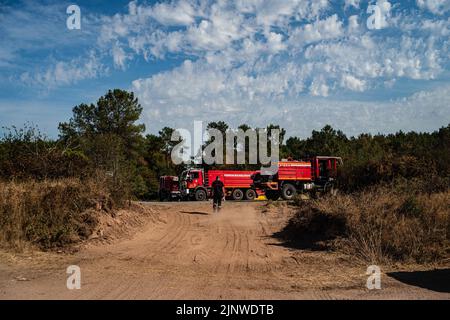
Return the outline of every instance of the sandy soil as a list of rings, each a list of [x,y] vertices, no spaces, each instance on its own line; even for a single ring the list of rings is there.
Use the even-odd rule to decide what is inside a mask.
[[[110,241],[91,241],[74,254],[59,253],[26,252],[20,255],[0,252],[0,299],[450,299],[450,291],[448,285],[449,269],[434,271],[399,273],[382,273],[382,290],[367,290],[366,285],[366,266],[353,263],[350,258],[333,253],[291,249],[271,235],[281,229],[289,217],[289,208],[284,205],[263,211],[261,202],[247,203],[226,202],[220,214],[213,213],[209,203],[185,203],[145,204],[151,211],[144,224],[135,228],[133,234]],[[66,268],[70,265],[78,265],[81,269],[81,290],[68,290],[66,286]]]

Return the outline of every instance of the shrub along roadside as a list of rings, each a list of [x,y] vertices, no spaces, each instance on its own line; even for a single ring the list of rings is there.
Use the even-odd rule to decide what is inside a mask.
[[[302,202],[298,211],[285,228],[279,235],[297,246],[305,248],[337,250],[348,254],[365,263],[413,262],[417,263],[438,262],[449,258],[450,251],[450,191],[431,194],[416,193],[379,186],[363,192],[333,197],[327,197],[307,202]]]
[[[52,181],[0,182],[0,245],[19,250],[27,243],[32,243],[43,249],[49,249],[72,244],[89,237],[98,223],[98,214],[105,211],[110,211],[119,204],[111,196],[106,179],[95,179],[82,180],[75,178],[70,178]]]

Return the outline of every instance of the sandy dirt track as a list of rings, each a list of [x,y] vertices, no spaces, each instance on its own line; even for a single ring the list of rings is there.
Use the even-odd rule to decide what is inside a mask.
[[[418,284],[382,274],[382,290],[369,290],[365,288],[367,266],[355,264],[347,258],[333,253],[298,250],[287,247],[271,235],[281,229],[288,217],[288,208],[284,206],[264,212],[259,202],[247,203],[226,202],[220,214],[214,214],[208,202],[200,203],[184,203],[144,204],[152,208],[153,215],[131,236],[108,243],[90,243],[74,254],[38,253],[13,256],[3,253],[0,257],[0,299],[450,299],[450,294],[447,286]],[[82,285],[81,290],[67,290],[66,285],[66,267],[72,264],[81,267]],[[441,283],[434,275],[433,282]],[[444,270],[444,276],[448,275],[448,270]]]

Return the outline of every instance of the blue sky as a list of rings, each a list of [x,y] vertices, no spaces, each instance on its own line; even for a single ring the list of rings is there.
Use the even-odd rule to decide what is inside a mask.
[[[94,102],[110,88],[121,88],[135,92],[144,108],[142,120],[146,125],[148,132],[156,132],[164,126],[191,129],[194,120],[212,121],[223,120],[235,126],[245,123],[258,127],[277,122],[288,130],[288,135],[308,136],[311,130],[330,124],[353,136],[363,132],[430,131],[450,123],[450,0],[365,1],[361,0],[328,1],[324,0],[258,0],[210,1],[198,0],[161,1],[108,1],[91,0],[74,2],[56,1],[0,1],[0,126],[20,126],[27,122],[34,123],[51,136],[57,137],[57,123],[69,120],[73,106],[78,104]],[[81,30],[69,30],[66,26],[67,6],[77,4],[81,10]],[[375,28],[369,28],[367,22],[374,12],[367,12],[369,4],[376,6],[381,18]]]

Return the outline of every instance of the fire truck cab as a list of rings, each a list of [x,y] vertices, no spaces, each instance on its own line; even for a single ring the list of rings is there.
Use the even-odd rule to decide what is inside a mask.
[[[188,199],[194,199],[198,201],[205,201],[208,197],[208,191],[204,179],[204,169],[190,169],[182,172],[180,179],[180,185],[182,197]]]

